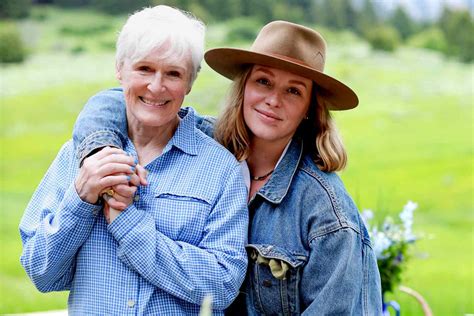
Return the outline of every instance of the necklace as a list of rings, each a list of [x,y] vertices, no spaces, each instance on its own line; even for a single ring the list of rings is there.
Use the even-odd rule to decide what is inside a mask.
[[[272,170],[266,174],[262,176],[254,176],[250,175],[252,180],[255,181],[259,181],[263,180],[269,176],[273,173],[274,169]]]

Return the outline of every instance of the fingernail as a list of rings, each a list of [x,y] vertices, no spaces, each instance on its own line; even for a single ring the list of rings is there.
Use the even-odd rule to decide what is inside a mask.
[[[130,181],[131,178],[128,174],[127,177],[127,181]]]
[[[131,166],[131,171],[134,172],[136,168],[134,167],[136,166]]]
[[[138,164],[138,159],[136,157],[134,161],[135,165]]]

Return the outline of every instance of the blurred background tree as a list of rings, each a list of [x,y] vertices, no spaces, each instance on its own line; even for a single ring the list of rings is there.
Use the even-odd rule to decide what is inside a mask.
[[[18,63],[23,62],[26,56],[26,50],[22,41],[21,36],[15,24],[11,23],[7,24],[4,24],[2,28],[0,28],[0,63]]]
[[[0,5],[0,18],[19,19],[27,17],[33,5],[40,5],[49,4],[69,8],[89,8],[110,15],[130,13],[145,6],[164,4],[181,8],[190,11],[208,23],[226,21],[241,17],[249,17],[259,21],[260,26],[272,20],[281,19],[307,24],[315,24],[336,30],[351,30],[356,34],[369,42],[373,49],[394,51],[401,43],[426,48],[442,52],[448,56],[457,58],[464,62],[470,62],[474,60],[474,25],[472,13],[467,10],[445,6],[437,19],[425,20],[417,19],[401,4],[389,10],[384,7],[383,2],[371,0],[262,0],[256,1],[248,0],[91,0],[1,0]],[[236,32],[243,32],[245,27],[234,23],[235,27],[240,28]]]
[[[444,52],[449,55],[458,56],[463,62],[469,62],[474,60],[474,23],[472,15],[467,11],[461,11],[453,10],[447,7],[446,6],[438,23],[445,36],[447,46]]]
[[[31,0],[0,0],[0,18],[4,19],[6,18],[19,19],[24,18],[28,16],[31,8]]]

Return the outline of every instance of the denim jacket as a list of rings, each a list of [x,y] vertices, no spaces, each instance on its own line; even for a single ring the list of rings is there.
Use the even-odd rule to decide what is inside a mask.
[[[239,298],[231,307],[229,314],[243,314],[245,310],[250,315],[382,315],[380,278],[376,260],[367,231],[355,205],[337,174],[320,171],[310,157],[303,153],[303,144],[294,138],[284,156],[267,182],[249,203],[250,220],[249,229],[249,243],[246,248],[249,255],[247,277]],[[121,139],[126,130],[124,100],[120,89],[113,89],[98,94],[89,101],[76,122],[74,138],[79,147],[78,154],[82,159],[95,148],[106,145],[121,146]],[[196,123],[205,133],[212,134],[213,120],[202,118]]]

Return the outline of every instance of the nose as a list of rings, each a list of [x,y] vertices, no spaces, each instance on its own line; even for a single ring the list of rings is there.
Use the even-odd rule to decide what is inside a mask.
[[[161,73],[157,72],[151,77],[147,87],[151,92],[155,93],[162,92],[165,88],[165,86],[163,80],[163,75],[162,77]]]
[[[265,98],[265,102],[268,106],[275,107],[279,106],[280,102],[280,94],[275,90],[271,91],[270,90]]]

